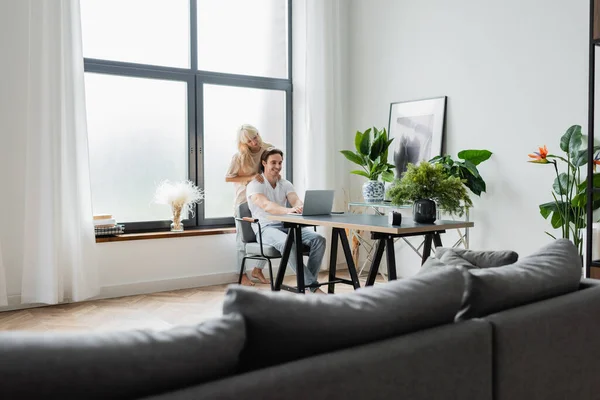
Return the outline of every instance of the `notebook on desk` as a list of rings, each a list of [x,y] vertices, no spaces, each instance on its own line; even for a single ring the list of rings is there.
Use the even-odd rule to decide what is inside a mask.
[[[304,204],[303,211],[301,215],[307,216],[330,215],[332,210],[333,203],[334,197],[334,190],[307,190],[305,194]]]

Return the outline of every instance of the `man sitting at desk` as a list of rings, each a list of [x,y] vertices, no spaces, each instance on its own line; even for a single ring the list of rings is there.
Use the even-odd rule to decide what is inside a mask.
[[[271,245],[283,254],[288,231],[281,222],[274,221],[267,219],[268,215],[279,215],[293,213],[302,213],[303,203],[299,198],[291,182],[280,178],[283,160],[283,152],[275,148],[270,148],[263,152],[259,168],[264,180],[264,184],[254,180],[247,185],[246,192],[249,208],[253,217],[259,219],[262,230],[262,240],[264,244]],[[305,286],[318,283],[318,274],[325,251],[325,238],[317,233],[311,228],[307,227],[302,229],[302,243],[310,248],[310,251],[307,264],[304,269]],[[296,246],[292,246],[288,264],[296,273]],[[311,288],[311,291],[318,293],[325,293],[318,288]],[[292,205],[291,209],[286,206],[286,202]]]

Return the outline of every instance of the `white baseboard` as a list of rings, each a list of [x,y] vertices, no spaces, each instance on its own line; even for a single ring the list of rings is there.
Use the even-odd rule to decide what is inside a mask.
[[[92,299],[102,299],[160,292],[175,290],[218,285],[236,283],[238,279],[238,273],[231,273],[221,273],[181,278],[170,279],[155,281],[149,281],[118,285],[105,286],[100,289],[100,294]]]
[[[87,300],[95,300],[136,295],[183,289],[236,283],[238,279],[238,272],[229,272],[179,278],[140,282],[117,285],[113,285],[101,287],[98,296],[92,298]],[[21,304],[21,295],[8,295],[8,306],[0,307],[0,312],[18,310],[46,306],[49,304]],[[347,270],[346,263],[341,263],[336,266],[336,270]],[[273,270],[274,278],[277,274],[278,268],[274,266]],[[293,275],[292,269],[287,269],[286,275]],[[59,304],[71,303],[70,298]]]

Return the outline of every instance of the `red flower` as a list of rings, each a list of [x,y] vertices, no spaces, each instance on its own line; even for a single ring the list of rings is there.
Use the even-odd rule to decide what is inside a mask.
[[[544,147],[539,147],[539,152],[535,152],[532,154],[528,154],[529,157],[535,159],[528,162],[539,163],[546,163],[550,162],[547,159],[548,151],[546,145],[542,146]],[[600,165],[600,161],[599,159],[599,163]]]
[[[600,165],[600,153],[597,153],[594,158],[593,161],[593,169],[595,173],[597,165]]]

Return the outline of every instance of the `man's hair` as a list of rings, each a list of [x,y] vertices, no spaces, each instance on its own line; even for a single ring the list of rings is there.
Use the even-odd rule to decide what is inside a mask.
[[[273,155],[274,154],[279,154],[283,159],[283,154],[282,150],[279,149],[274,147],[270,147],[272,148],[269,148],[263,152],[261,157],[261,161],[259,165],[259,171],[263,174],[265,170],[264,168],[263,161],[267,162],[269,156]]]

